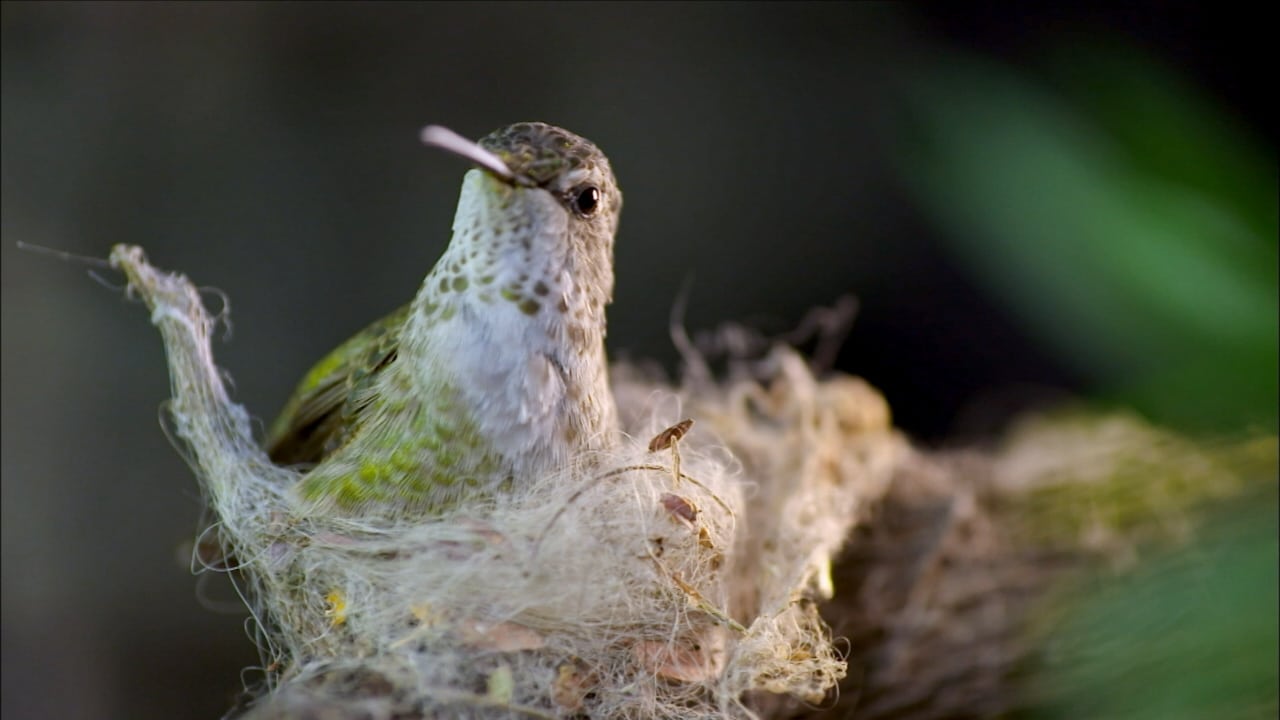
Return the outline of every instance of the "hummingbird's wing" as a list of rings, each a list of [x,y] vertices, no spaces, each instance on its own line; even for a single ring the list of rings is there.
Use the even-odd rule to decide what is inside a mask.
[[[359,332],[317,363],[304,377],[270,429],[265,445],[272,461],[282,465],[315,464],[345,444],[359,427],[369,403],[370,394],[362,391],[370,387],[380,372],[396,359],[401,329],[410,310],[410,304],[401,308]]]

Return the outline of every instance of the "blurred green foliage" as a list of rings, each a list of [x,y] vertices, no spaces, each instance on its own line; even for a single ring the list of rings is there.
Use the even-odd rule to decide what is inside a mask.
[[[905,85],[899,166],[910,190],[947,236],[961,261],[1061,358],[1094,379],[1094,397],[1136,407],[1154,420],[1190,430],[1231,431],[1277,427],[1277,185],[1274,152],[1259,145],[1214,104],[1170,71],[1130,49],[1082,50],[1077,46],[1047,63],[1052,85],[1034,82],[1011,67],[951,54],[927,65]]]
[[[1072,595],[1064,620],[1045,649],[1046,665],[1031,684],[1031,717],[1151,720],[1275,718],[1278,709],[1277,614],[1278,595],[1276,575],[1280,554],[1277,538],[1277,485],[1270,481],[1212,513],[1196,545],[1153,559],[1125,578],[1109,578]]]

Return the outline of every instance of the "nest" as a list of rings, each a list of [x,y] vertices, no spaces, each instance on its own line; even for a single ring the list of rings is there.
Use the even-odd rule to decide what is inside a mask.
[[[272,464],[252,437],[248,413],[230,401],[208,345],[214,324],[187,279],[151,268],[138,248],[116,247],[112,258],[147,304],[165,340],[173,385],[168,414],[218,521],[211,529],[237,574],[256,622],[267,675],[262,697],[248,704],[248,718],[355,717],[535,717],[736,718],[753,714],[745,700],[753,693],[785,694],[816,704],[844,677],[846,665],[817,609],[832,594],[830,563],[852,526],[884,491],[906,443],[891,430],[885,401],[870,386],[848,377],[820,384],[797,354],[782,348],[761,363],[769,385],[742,379],[689,394],[635,373],[619,371],[614,383],[626,434],[615,450],[551,477],[523,478],[512,491],[421,520],[358,519],[318,514],[290,493],[299,474]]]

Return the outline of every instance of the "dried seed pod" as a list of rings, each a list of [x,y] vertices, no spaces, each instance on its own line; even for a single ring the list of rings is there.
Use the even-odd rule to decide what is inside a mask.
[[[685,419],[666,429],[655,436],[651,441],[648,448],[651,452],[655,452],[669,448],[673,443],[677,442],[685,436],[692,426],[694,421],[691,419]]]
[[[673,516],[690,523],[695,521],[699,512],[698,508],[689,500],[681,496],[670,493],[664,493],[660,500],[664,508]]]

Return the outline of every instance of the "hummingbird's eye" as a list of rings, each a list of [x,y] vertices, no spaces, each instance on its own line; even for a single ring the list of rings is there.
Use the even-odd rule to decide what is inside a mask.
[[[572,200],[573,206],[577,212],[583,216],[590,216],[597,210],[601,197],[600,190],[594,186],[585,186],[575,191]]]

